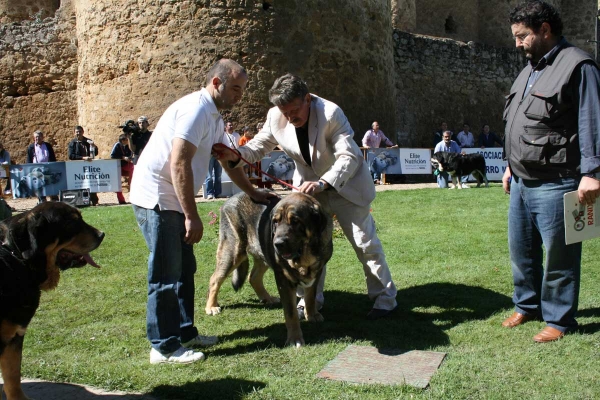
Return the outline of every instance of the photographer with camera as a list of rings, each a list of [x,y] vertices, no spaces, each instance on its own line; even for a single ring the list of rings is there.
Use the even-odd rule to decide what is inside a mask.
[[[150,139],[152,132],[148,130],[149,124],[147,116],[141,116],[138,118],[137,127],[133,121],[127,121],[134,123],[134,128],[128,128],[128,130],[131,134],[130,135],[130,146],[133,153],[133,164],[135,165],[141,155],[143,150]],[[124,133],[129,133],[124,130]]]

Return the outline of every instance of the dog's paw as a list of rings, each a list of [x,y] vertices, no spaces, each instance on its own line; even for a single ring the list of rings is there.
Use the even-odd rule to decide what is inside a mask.
[[[305,344],[304,340],[302,336],[294,338],[287,337],[289,338],[286,341],[286,346],[291,346],[297,348],[299,348],[305,345]]]
[[[310,322],[323,322],[324,320],[324,318],[321,313],[317,312],[312,316],[308,315],[307,314],[306,320]]]
[[[221,313],[221,307],[217,306],[215,307],[206,307],[205,310],[206,314],[211,315],[216,315]]]
[[[269,296],[266,298],[261,299],[261,303],[267,306],[271,306],[276,305],[280,303],[280,299],[277,297],[271,296]]]

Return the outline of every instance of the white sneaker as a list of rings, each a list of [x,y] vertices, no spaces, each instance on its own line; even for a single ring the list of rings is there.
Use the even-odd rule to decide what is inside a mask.
[[[207,195],[206,198],[208,200],[214,199],[214,196],[212,195]]]
[[[199,335],[189,341],[182,343],[182,346],[193,349],[196,348],[201,347],[205,347],[215,345],[218,341],[218,337],[216,336],[207,336]]]
[[[465,183],[462,183],[462,187],[463,189],[467,189],[471,187],[467,184]]]
[[[153,348],[151,349],[150,356],[150,363],[153,364],[167,363],[178,364],[187,364],[192,363],[197,361],[201,361],[205,359],[205,355],[201,352],[196,352],[193,350],[188,349],[182,346],[174,352],[166,355],[161,354],[160,352]]]

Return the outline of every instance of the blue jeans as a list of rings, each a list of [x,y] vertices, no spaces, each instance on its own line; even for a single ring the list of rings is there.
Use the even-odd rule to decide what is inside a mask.
[[[139,226],[150,252],[148,260],[148,284],[147,317],[146,325],[148,338],[153,348],[166,355],[178,349],[182,342],[186,342],[197,336],[198,332],[194,324],[194,274],[196,270],[196,262],[192,245],[184,243],[185,227],[185,219],[183,214],[175,211],[160,211],[157,205],[154,209],[148,209],[133,205],[134,212]]]
[[[580,281],[581,243],[566,245],[565,240],[563,195],[568,192],[577,190],[579,182],[574,178],[565,178],[541,181],[523,180],[513,176],[510,192],[510,201],[508,217],[508,240],[514,284],[513,300],[516,311],[526,315],[541,315],[548,325],[563,332],[577,327],[575,316],[577,310]],[[542,245],[545,249],[545,260],[543,250]]]
[[[449,174],[448,173],[444,171],[440,171],[436,177],[438,186],[440,188],[448,188],[448,182],[450,178]]]
[[[212,195],[216,197],[220,195],[222,191],[221,185],[221,181],[222,167],[218,160],[213,157],[211,157],[209,162],[209,166],[207,176],[205,181],[206,189],[207,193],[204,194],[205,199],[207,195]]]

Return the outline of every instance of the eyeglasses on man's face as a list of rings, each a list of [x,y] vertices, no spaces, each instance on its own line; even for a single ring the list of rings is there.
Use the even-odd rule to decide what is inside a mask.
[[[520,42],[524,42],[525,40],[532,32],[529,32],[527,33],[516,35],[513,36],[513,40],[517,41],[518,40]]]

